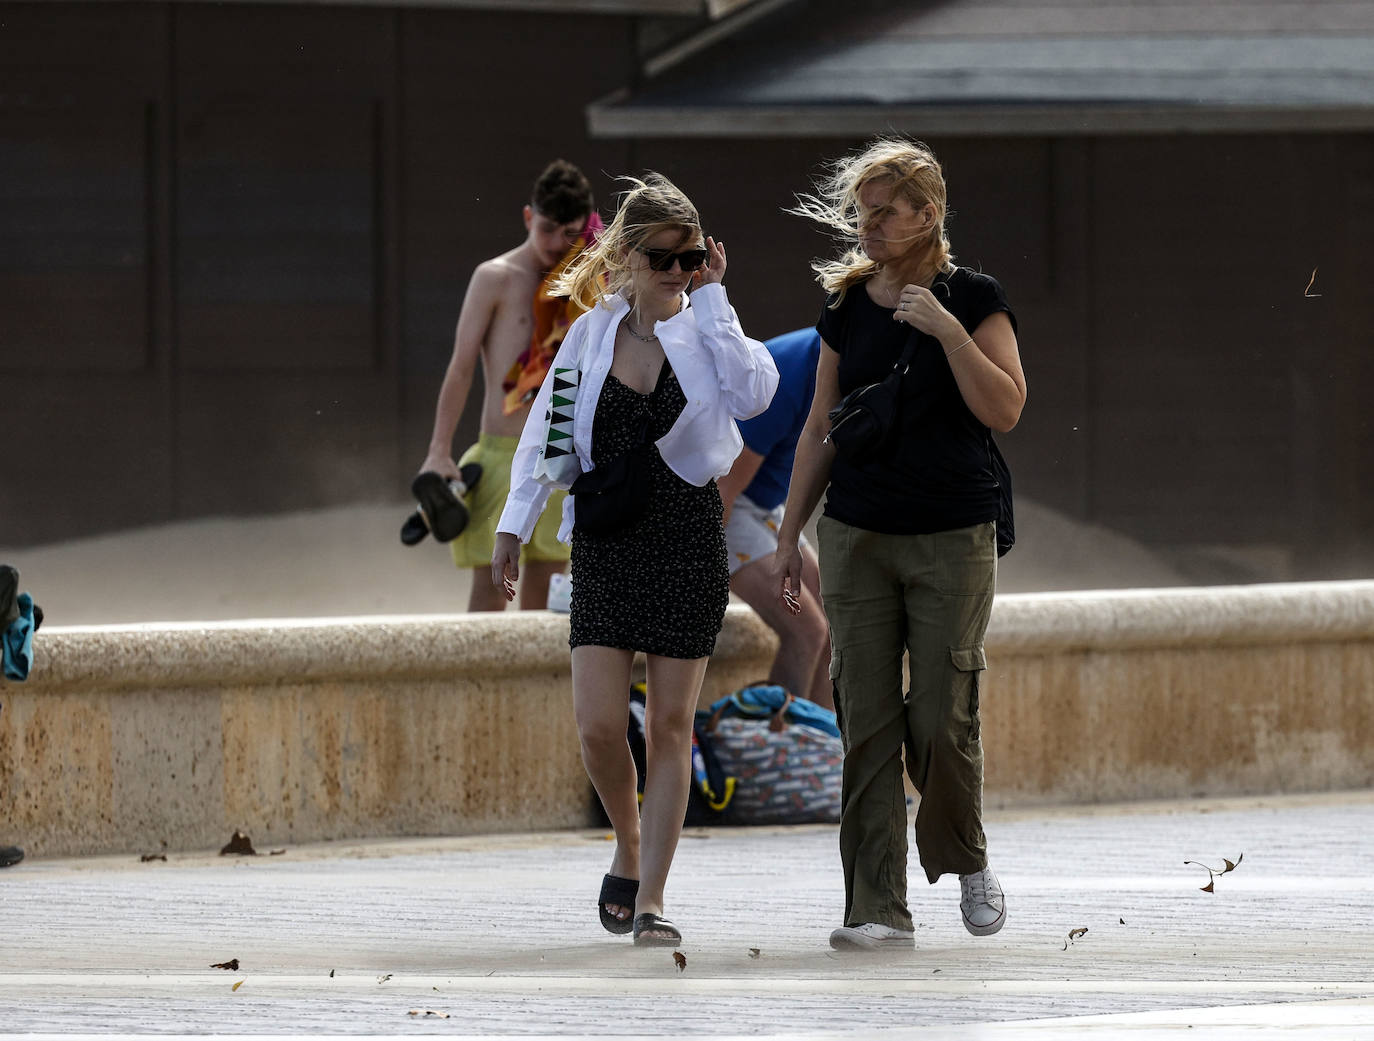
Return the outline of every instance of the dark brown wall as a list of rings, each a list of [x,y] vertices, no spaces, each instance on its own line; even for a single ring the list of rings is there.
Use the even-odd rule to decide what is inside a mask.
[[[932,139],[949,183],[952,239],[959,261],[999,277],[1017,314],[1029,389],[1028,406],[1017,429],[1002,439],[1021,493],[1078,518],[1115,528],[1154,546],[1189,551],[1229,545],[1275,561],[1272,577],[1316,578],[1374,574],[1374,438],[1364,400],[1374,386],[1374,298],[1363,284],[1374,259],[1374,135],[1277,135],[1071,139]],[[732,297],[750,329],[763,337],[813,321],[821,303],[804,262],[825,244],[800,221],[780,212],[817,171],[817,162],[859,143],[830,140],[759,142],[661,139],[638,143],[633,160],[673,171],[730,245]],[[1319,271],[1314,298],[1304,294],[1314,266]]]
[[[0,466],[0,545],[31,543],[182,517],[263,512],[400,496],[422,457],[466,282],[475,263],[522,241],[520,210],[540,169],[557,154],[584,165],[603,198],[624,161],[625,146],[587,141],[581,108],[626,80],[631,26],[625,19],[282,5],[0,4],[0,412],[8,435]],[[459,440],[475,436],[476,410],[469,410]]]
[[[588,141],[582,107],[631,78],[629,19],[424,10],[99,3],[0,5],[0,412],[7,445],[0,457],[0,544],[22,544],[201,514],[262,512],[399,496],[422,456],[465,285],[475,263],[521,240],[520,207],[539,168],[556,154],[584,165],[608,213],[612,173],[653,167],[675,177],[729,248],[731,295],[750,332],[763,337],[813,322],[821,302],[805,263],[827,247],[819,233],[782,212],[828,157],[855,143],[829,139]],[[1326,577],[1374,572],[1374,448],[1364,399],[1374,385],[1374,297],[1363,283],[1374,253],[1374,135],[932,140],[950,181],[953,243],[960,261],[998,275],[1018,315],[1031,398],[1021,425],[1003,440],[1021,494],[1166,548],[1230,545],[1291,558],[1290,577]],[[458,447],[476,432],[471,408]]]

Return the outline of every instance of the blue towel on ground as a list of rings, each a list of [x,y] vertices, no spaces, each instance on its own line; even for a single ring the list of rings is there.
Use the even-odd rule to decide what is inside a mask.
[[[17,599],[20,615],[0,635],[0,649],[3,655],[3,674],[6,679],[17,681],[27,680],[32,664],[32,646],[34,627],[33,600],[29,593],[20,593]]]

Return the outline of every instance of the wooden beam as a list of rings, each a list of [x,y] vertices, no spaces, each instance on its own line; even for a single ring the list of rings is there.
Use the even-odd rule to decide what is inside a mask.
[[[272,3],[302,6],[316,5],[320,6],[407,7],[484,10],[511,13],[540,13],[638,15],[695,17],[709,14],[708,0],[178,0],[183,3],[213,2],[218,4],[249,3]]]

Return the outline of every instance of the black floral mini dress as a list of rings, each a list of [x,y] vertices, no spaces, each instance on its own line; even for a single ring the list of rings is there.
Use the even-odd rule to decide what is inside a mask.
[[[721,499],[714,480],[699,488],[674,474],[655,447],[651,454],[650,498],[644,515],[630,526],[606,536],[572,530],[570,646],[593,645],[632,650],[665,657],[695,659],[712,654],[729,598],[729,578]],[[594,466],[601,467],[637,444],[647,414],[649,439],[656,441],[668,432],[686,404],[685,395],[666,359],[652,393],[642,395],[607,375],[593,420],[592,457]]]

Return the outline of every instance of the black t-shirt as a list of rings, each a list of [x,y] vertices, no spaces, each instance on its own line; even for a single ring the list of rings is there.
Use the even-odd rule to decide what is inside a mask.
[[[887,376],[912,335],[920,341],[906,379],[898,432],[878,453],[856,462],[835,456],[824,512],[828,516],[855,527],[886,534],[921,534],[957,529],[997,519],[999,490],[990,468],[989,430],[965,405],[939,340],[892,318],[893,310],[874,303],[863,283],[851,287],[837,309],[824,308],[816,327],[827,345],[839,354],[839,388],[842,395]],[[943,305],[971,333],[991,314],[1005,311],[1015,328],[1015,320],[999,282],[989,276],[960,267],[936,277],[932,290]]]

